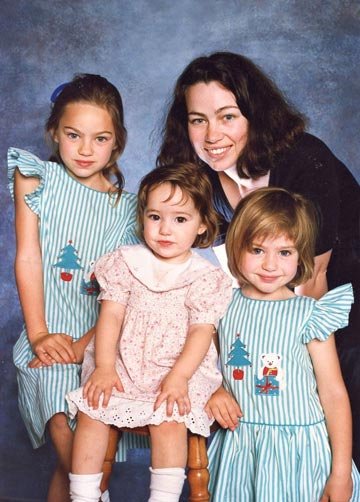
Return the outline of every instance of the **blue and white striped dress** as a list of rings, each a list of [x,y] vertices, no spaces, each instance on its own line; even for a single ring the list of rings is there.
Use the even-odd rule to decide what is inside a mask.
[[[235,432],[218,430],[209,448],[210,476],[210,489],[213,502],[315,502],[319,501],[331,468],[331,452],[322,408],[318,396],[313,368],[306,344],[314,339],[325,341],[331,332],[347,324],[349,311],[353,298],[351,285],[344,285],[329,292],[319,300],[301,296],[279,301],[247,299],[239,289],[235,290],[232,302],[219,327],[221,362],[225,388],[232,393],[243,411],[243,417]],[[353,479],[354,483],[353,502],[360,500],[360,477],[353,463]]]
[[[45,307],[46,320],[49,332],[70,334],[76,341],[95,324],[98,314],[98,287],[93,274],[93,267],[96,259],[121,245],[133,244],[138,242],[135,232],[136,210],[136,195],[123,192],[117,206],[108,193],[100,192],[87,187],[70,176],[62,165],[52,162],[44,162],[28,152],[11,147],[8,152],[8,175],[10,192],[13,196],[14,173],[17,167],[24,176],[39,178],[40,182],[36,190],[25,196],[26,203],[39,218],[39,231],[42,254]],[[49,419],[58,412],[67,412],[66,393],[80,386],[81,364],[55,365],[38,369],[30,369],[27,364],[34,357],[25,328],[14,346],[13,356],[16,367],[19,391],[19,408],[34,448],[41,446],[45,441],[45,428]],[[74,421],[69,421],[70,425],[74,427]],[[135,441],[134,446],[142,444]]]

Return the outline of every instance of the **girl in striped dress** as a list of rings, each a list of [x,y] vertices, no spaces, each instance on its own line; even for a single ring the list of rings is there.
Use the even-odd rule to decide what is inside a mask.
[[[349,402],[339,367],[332,331],[346,326],[353,297],[351,285],[343,285],[327,293],[319,300],[293,294],[292,288],[312,276],[314,264],[314,247],[316,231],[316,215],[310,204],[302,197],[279,188],[261,188],[247,195],[237,207],[227,235],[226,244],[230,271],[242,287],[235,290],[229,309],[220,322],[219,333],[223,383],[226,390],[241,407],[241,420],[236,428],[231,427],[230,415],[237,415],[236,405],[210,401],[208,408],[210,415],[219,415],[219,410],[230,429],[221,429],[216,433],[209,450],[212,502],[344,502],[360,500],[359,475],[351,458],[351,418]]]
[[[41,446],[45,441],[46,428],[57,452],[58,464],[49,486],[48,500],[63,502],[69,499],[68,473],[70,466],[74,421],[67,420],[65,394],[78,386],[82,359],[85,348],[93,334],[93,329],[98,313],[98,286],[93,273],[94,262],[98,257],[122,244],[137,243],[134,228],[135,220],[136,196],[123,190],[124,179],[116,164],[116,159],[123,151],[126,140],[121,96],[116,88],[104,78],[97,75],[86,74],[77,76],[69,83],[59,87],[52,96],[53,105],[46,126],[47,132],[54,145],[54,161],[44,162],[28,152],[12,147],[8,151],[9,185],[15,201],[15,212],[17,247],[15,265],[17,285],[25,322],[25,326],[14,348],[14,361],[17,368],[20,411],[34,448]]]

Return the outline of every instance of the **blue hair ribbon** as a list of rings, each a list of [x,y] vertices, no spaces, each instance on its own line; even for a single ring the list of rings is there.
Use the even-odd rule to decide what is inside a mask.
[[[68,84],[68,82],[64,83],[63,83],[56,87],[52,94],[51,93],[50,101],[54,104],[56,100],[63,90]]]

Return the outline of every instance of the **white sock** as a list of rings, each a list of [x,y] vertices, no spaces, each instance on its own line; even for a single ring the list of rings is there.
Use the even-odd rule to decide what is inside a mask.
[[[104,491],[101,495],[101,502],[111,502],[110,499],[109,491],[108,490]]]
[[[148,502],[178,502],[181,494],[185,478],[185,468],[160,468],[154,469],[150,467],[151,476],[150,491],[150,497]]]
[[[72,502],[98,502],[101,495],[100,484],[102,479],[103,473],[91,474],[77,474],[69,473],[70,485],[70,497]]]

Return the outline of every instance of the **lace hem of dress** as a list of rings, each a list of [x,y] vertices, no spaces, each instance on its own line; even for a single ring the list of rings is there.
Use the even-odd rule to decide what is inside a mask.
[[[149,402],[125,400],[113,395],[107,408],[102,408],[100,401],[98,410],[88,406],[87,402],[82,397],[82,388],[67,394],[67,399],[69,407],[69,414],[71,418],[75,417],[76,413],[80,411],[101,422],[119,427],[135,428],[150,425],[158,425],[164,422],[173,422],[184,423],[186,427],[193,433],[208,437],[210,434],[210,427],[214,420],[210,420],[204,410],[194,408],[187,415],[181,416],[179,413],[175,404],[173,413],[170,417],[166,415],[166,401],[155,411],[153,402]]]

